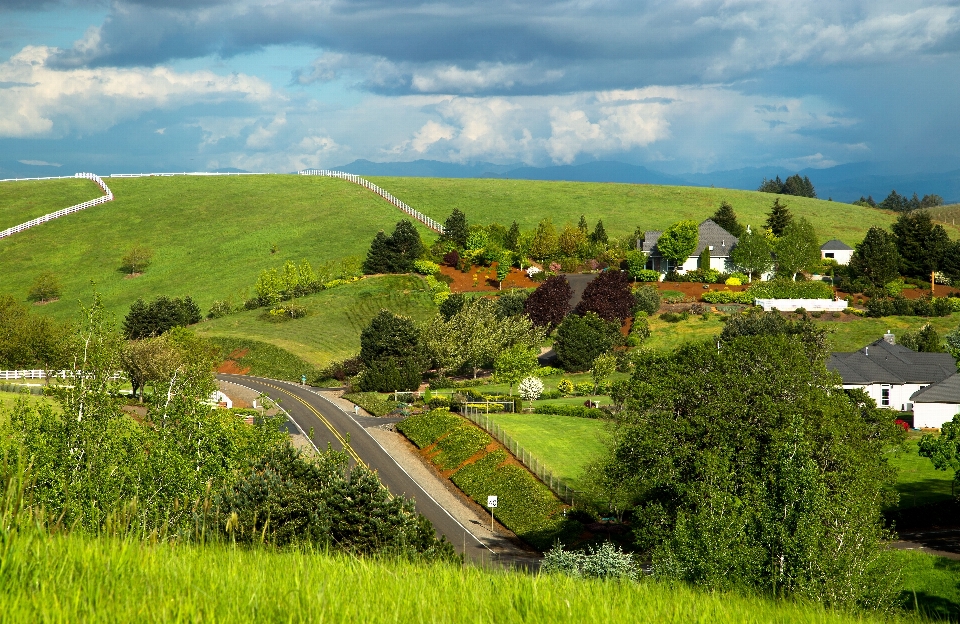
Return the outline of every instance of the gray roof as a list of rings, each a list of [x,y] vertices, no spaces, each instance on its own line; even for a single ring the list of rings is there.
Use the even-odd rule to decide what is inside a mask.
[[[729,257],[730,252],[737,242],[737,238],[710,219],[705,219],[699,226],[698,246],[691,257],[700,255],[706,247],[711,246],[710,257]],[[657,240],[662,235],[662,231],[646,231],[641,248],[642,251],[651,255],[660,255],[656,245]]]
[[[921,389],[916,392],[911,396],[911,400],[916,403],[937,403],[960,404],[960,374],[954,374],[939,382]]]
[[[825,251],[846,250],[851,251],[854,249],[841,241],[833,239],[823,244],[820,249]]]
[[[936,353],[916,352],[901,345],[890,344],[882,338],[853,353],[831,353],[827,363],[827,368],[840,373],[844,384],[855,385],[865,385],[875,383],[899,384],[912,383],[936,384],[957,372],[956,360],[948,353]]]

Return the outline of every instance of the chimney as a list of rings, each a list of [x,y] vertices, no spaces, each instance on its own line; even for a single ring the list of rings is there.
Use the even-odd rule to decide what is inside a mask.
[[[890,332],[890,330],[886,330],[888,331],[883,335],[883,340],[889,344],[894,345],[892,344],[896,344],[895,341],[895,335]]]

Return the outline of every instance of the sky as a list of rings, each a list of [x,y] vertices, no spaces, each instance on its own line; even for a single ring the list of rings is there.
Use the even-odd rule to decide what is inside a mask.
[[[750,167],[825,168],[848,163],[875,163],[878,171],[906,173],[960,169],[960,0],[805,0],[674,0],[653,2],[610,0],[230,0],[0,0],[0,162],[15,162],[39,175],[68,175],[80,169],[101,173],[227,169],[276,172],[341,165],[360,158],[380,162],[428,159],[467,164],[479,162],[541,166],[615,160],[670,173],[712,172]]]

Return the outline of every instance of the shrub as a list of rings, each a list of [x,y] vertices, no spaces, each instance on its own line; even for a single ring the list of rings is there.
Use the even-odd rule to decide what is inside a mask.
[[[554,276],[543,282],[525,301],[524,310],[535,326],[551,329],[563,321],[570,309],[570,300],[572,296],[572,289],[564,276]]]
[[[307,309],[303,306],[292,303],[285,303],[271,308],[267,314],[266,319],[276,322],[280,322],[288,320],[302,318],[307,315]]]
[[[648,321],[645,317],[639,316],[633,319],[630,332],[630,337],[633,337],[637,339],[640,344],[649,338],[651,334]]]
[[[659,309],[661,301],[661,297],[659,292],[655,286],[644,286],[634,290],[634,315],[638,312],[644,312],[650,315],[656,313]]]
[[[212,319],[221,318],[234,312],[234,308],[230,302],[225,300],[215,300],[211,305],[209,312],[208,310],[207,318]]]
[[[413,268],[415,272],[424,275],[435,275],[439,270],[439,265],[429,260],[415,260],[413,263]]]
[[[595,549],[588,545],[586,552],[570,551],[563,550],[562,544],[556,544],[543,558],[541,570],[546,573],[560,573],[577,578],[623,579],[637,581],[640,577],[639,567],[632,554],[624,552],[622,548],[607,541]]]
[[[729,286],[738,286],[742,285],[742,280],[737,277],[728,277],[724,283]]]
[[[356,383],[359,390],[367,392],[371,391],[386,392],[401,390],[413,391],[418,389],[422,379],[422,367],[413,359],[404,359],[399,361],[391,357],[385,357],[366,367],[359,377]]]
[[[341,361],[334,361],[320,372],[320,377],[328,379],[334,379],[343,382],[349,378],[358,375],[362,370],[363,364],[358,355]]]
[[[754,301],[754,296],[748,291],[740,292],[736,292],[725,289],[726,290],[712,291],[704,292],[701,297],[702,301],[713,304],[727,304],[734,303],[752,305]]]
[[[622,343],[623,338],[619,330],[621,325],[603,319],[591,311],[582,316],[571,315],[564,319],[558,328],[554,346],[558,358],[558,362],[566,371],[587,370],[597,356]]]
[[[430,412],[411,416],[397,424],[397,429],[419,448],[423,448],[432,444],[449,431],[458,426],[463,422],[462,418],[445,410],[435,410]]]
[[[542,381],[536,377],[530,377],[525,378],[521,381],[518,387],[518,392],[523,400],[532,402],[538,400],[543,392],[544,388],[544,385]]]
[[[670,312],[666,312],[660,315],[660,319],[666,322],[671,323],[675,323],[688,320],[689,318],[689,313],[687,312],[678,313]]]
[[[588,396],[594,394],[594,385],[587,382],[579,383],[574,385],[574,394],[578,396]]]
[[[378,417],[382,417],[387,415],[397,408],[398,403],[393,401],[384,399],[378,392],[359,392],[344,394],[343,397],[359,406],[371,414]]]
[[[574,385],[570,380],[566,379],[562,379],[558,384],[558,391],[563,395],[571,395],[574,391]]]
[[[459,251],[453,250],[443,255],[443,260],[444,264],[453,268],[458,268],[460,260],[460,256]]]
[[[660,277],[659,271],[654,270],[644,269],[637,272],[635,276],[636,280],[642,282],[658,282]]]
[[[28,292],[28,301],[37,302],[45,302],[59,298],[61,294],[62,288],[59,278],[51,271],[44,271],[36,277]]]
[[[123,322],[123,334],[126,339],[138,339],[154,336],[158,336],[177,326],[187,326],[200,322],[201,314],[199,306],[189,297],[172,299],[161,295],[148,304],[141,299],[137,300],[131,307]]]
[[[775,280],[770,282],[759,282],[751,285],[747,291],[753,298],[768,299],[833,299],[833,289],[829,284],[819,281],[796,282],[787,280]]]
[[[610,417],[609,413],[603,409],[587,407],[580,405],[546,404],[540,404],[535,407],[535,413],[540,414],[556,415],[594,419],[605,419]]]
[[[450,470],[458,467],[469,458],[481,451],[492,441],[490,436],[471,424],[462,421],[459,425],[451,431],[437,440],[436,445],[440,452],[431,460],[443,470]]]

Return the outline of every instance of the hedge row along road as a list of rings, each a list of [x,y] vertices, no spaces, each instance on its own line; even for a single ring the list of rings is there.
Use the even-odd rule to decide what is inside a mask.
[[[339,450],[346,446],[353,462],[359,462],[376,471],[382,484],[395,496],[403,496],[415,500],[416,510],[432,523],[438,535],[442,535],[469,559],[484,562],[495,560],[496,554],[458,522],[408,475],[365,429],[361,422],[370,425],[378,425],[389,421],[371,417],[354,417],[324,398],[301,386],[287,382],[240,375],[218,375],[220,379],[244,386],[267,395],[279,404],[308,436],[312,433],[312,443],[321,450],[326,449],[328,444]]]

